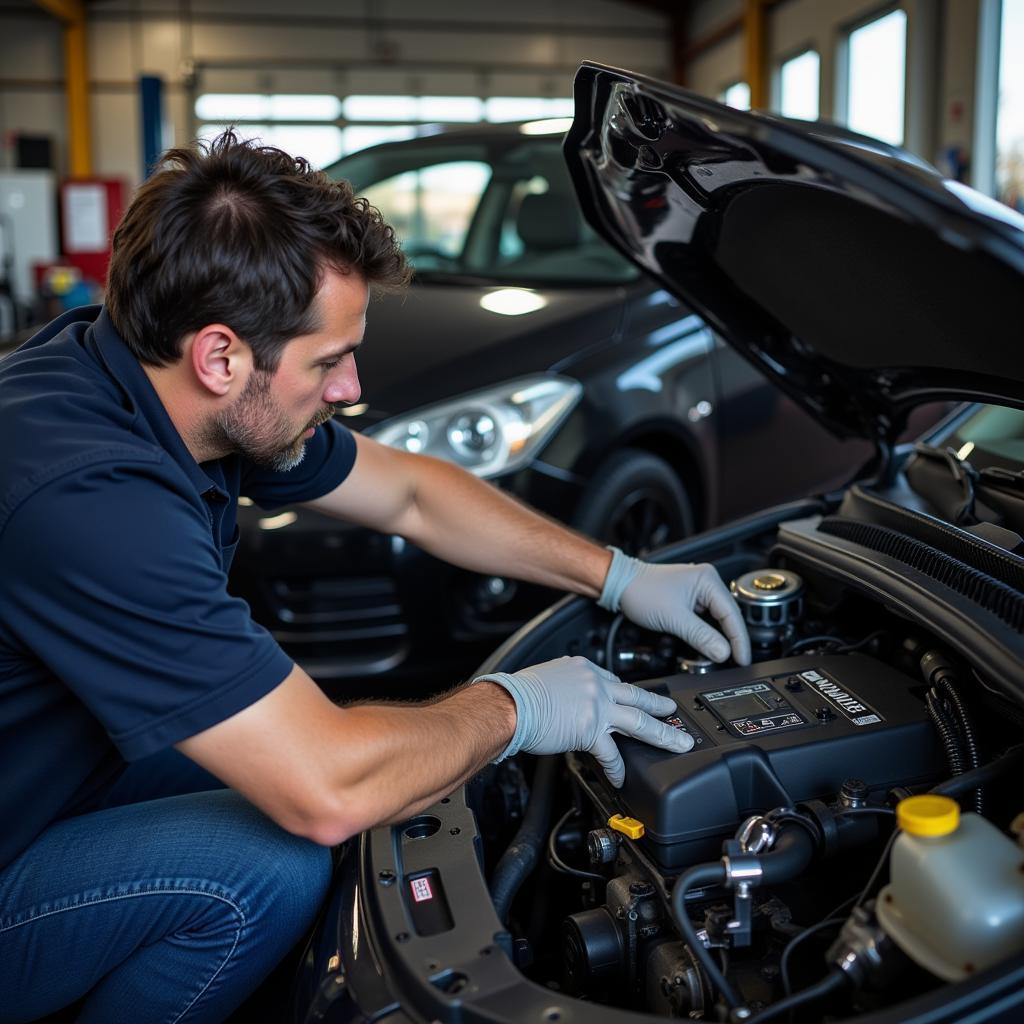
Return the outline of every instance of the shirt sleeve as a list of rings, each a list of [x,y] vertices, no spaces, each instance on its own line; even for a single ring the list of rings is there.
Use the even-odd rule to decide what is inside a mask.
[[[111,464],[93,466],[49,483],[15,510],[0,540],[1,590],[9,631],[75,693],[105,729],[126,760],[137,760],[197,733],[237,713],[281,684],[294,666],[266,630],[253,623],[246,603],[230,596],[204,499],[174,486],[175,468],[161,462],[137,465]]]
[[[306,444],[304,459],[293,470],[277,471],[262,468],[247,460],[242,460],[241,475],[241,493],[252,499],[261,508],[270,511],[285,505],[307,502],[323,496],[342,483],[352,470],[356,456],[356,443],[350,431],[333,419],[319,426],[313,436]]]

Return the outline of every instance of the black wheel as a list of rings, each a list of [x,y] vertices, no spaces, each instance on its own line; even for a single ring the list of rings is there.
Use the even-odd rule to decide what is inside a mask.
[[[694,526],[692,507],[683,485],[670,465],[658,456],[636,449],[623,449],[613,455],[596,471],[581,500],[575,522],[577,529],[604,543],[615,545],[630,555],[642,555],[693,532]]]

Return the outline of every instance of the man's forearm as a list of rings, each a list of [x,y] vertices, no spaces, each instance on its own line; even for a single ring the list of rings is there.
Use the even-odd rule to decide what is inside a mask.
[[[424,460],[417,478],[414,501],[404,519],[402,534],[439,558],[473,571],[508,576],[593,597],[599,596],[610,562],[610,553],[599,545],[532,510],[505,493],[453,465],[435,460]]]
[[[425,705],[365,705],[339,709],[343,716],[344,746],[336,751],[329,787],[337,799],[337,812],[321,841],[337,842],[372,826],[400,821],[423,810],[479,772],[505,749],[516,729],[515,703],[505,689],[492,683],[484,682],[462,689],[441,700]]]

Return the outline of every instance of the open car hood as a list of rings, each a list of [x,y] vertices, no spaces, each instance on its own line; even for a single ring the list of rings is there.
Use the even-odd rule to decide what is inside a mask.
[[[836,435],[866,437],[888,446],[903,429],[909,409],[924,402],[951,399],[1024,406],[1024,358],[1020,355],[1024,312],[1024,218],[897,149],[838,128],[737,111],[673,85],[587,62],[575,80],[575,120],[565,142],[566,157],[585,217],[599,234],[701,313],[718,332]]]

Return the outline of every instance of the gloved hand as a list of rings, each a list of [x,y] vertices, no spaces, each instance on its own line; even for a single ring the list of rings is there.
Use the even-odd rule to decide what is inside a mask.
[[[621,787],[625,777],[624,763],[610,733],[619,732],[676,753],[687,752],[695,744],[692,736],[652,717],[669,715],[677,709],[674,701],[620,681],[617,677],[582,657],[563,657],[513,673],[496,673],[477,678],[473,682],[490,681],[502,686],[511,694],[516,704],[517,722],[513,738],[498,761],[517,753],[552,754],[575,750],[590,751],[600,763],[613,786]]]
[[[613,557],[599,601],[600,606],[615,612],[620,611],[634,623],[653,631],[670,633],[682,639],[715,662],[726,661],[731,651],[736,664],[747,665],[751,659],[750,641],[746,626],[734,599],[714,568],[710,564],[653,565],[625,555],[618,548],[610,547]],[[721,627],[722,634],[698,617],[696,613],[709,609]]]

